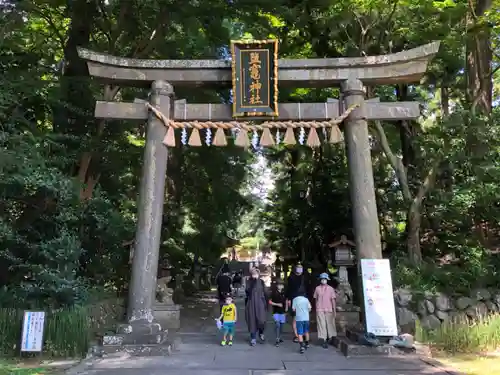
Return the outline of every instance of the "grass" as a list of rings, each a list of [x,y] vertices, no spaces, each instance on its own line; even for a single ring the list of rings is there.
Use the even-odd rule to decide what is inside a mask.
[[[440,328],[432,331],[426,331],[417,324],[416,340],[422,342],[430,344],[431,348],[440,352],[444,352],[452,354],[484,354],[497,351],[500,347],[500,315],[496,314],[470,321],[468,319],[456,320],[451,320],[442,324]]]
[[[47,311],[44,330],[43,358],[80,358],[87,353],[91,341],[114,325],[117,320],[121,319],[122,307],[118,300],[110,300],[94,305]],[[24,311],[20,309],[11,309],[5,308],[0,310],[0,358],[13,358],[19,355],[19,347],[21,339],[22,324]],[[0,375],[5,374],[0,371]]]
[[[437,356],[436,359],[448,366],[451,367],[468,375],[496,375],[500,374],[500,357],[471,355],[457,355],[451,356]]]
[[[44,332],[44,340],[43,351],[44,355],[51,357],[80,357],[85,354],[88,348],[90,339],[89,334],[89,325],[87,315],[87,311],[83,308],[72,308],[51,312],[47,314]],[[0,343],[0,353],[6,356],[12,356],[17,354],[19,350],[20,337],[22,328],[23,310],[13,309],[0,309],[0,333],[2,340]]]
[[[500,357],[499,353],[500,345],[500,315],[496,314],[470,321],[466,319],[450,321],[443,323],[439,329],[431,331],[426,331],[417,323],[416,339],[421,342],[428,343],[430,346],[434,357],[446,365],[464,373],[468,375],[496,375],[500,374]]]
[[[50,368],[45,367],[41,367],[39,364],[31,366],[26,364],[21,363],[17,363],[13,361],[8,361],[0,360],[0,375],[52,375],[53,373]]]

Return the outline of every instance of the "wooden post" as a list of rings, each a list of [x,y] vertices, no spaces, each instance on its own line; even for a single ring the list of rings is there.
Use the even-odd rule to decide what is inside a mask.
[[[163,123],[155,116],[151,114],[148,120],[141,181],[139,194],[138,211],[138,218],[132,267],[127,316],[129,323],[139,322],[144,323],[153,323],[153,307],[155,300],[156,284],[165,190],[165,183],[167,164],[167,149],[162,142],[166,133],[166,129]],[[166,116],[170,117],[173,111],[173,86],[164,81],[154,81],[152,87],[151,104],[156,107]]]

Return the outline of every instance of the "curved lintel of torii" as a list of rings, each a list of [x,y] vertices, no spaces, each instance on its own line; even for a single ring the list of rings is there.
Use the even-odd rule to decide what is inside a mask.
[[[335,86],[350,78],[360,79],[365,85],[372,85],[406,83],[418,82],[424,74],[431,59],[437,54],[440,44],[439,40],[413,49],[385,55],[349,58],[289,59],[280,59],[278,63],[279,69],[278,77],[280,86],[307,87],[324,87]],[[198,86],[220,84],[229,86],[231,82],[231,62],[224,60],[167,60],[123,58],[96,52],[79,47],[78,52],[80,57],[87,61],[90,75],[105,81],[111,81],[125,85],[138,86],[158,80],[164,80],[175,86]]]

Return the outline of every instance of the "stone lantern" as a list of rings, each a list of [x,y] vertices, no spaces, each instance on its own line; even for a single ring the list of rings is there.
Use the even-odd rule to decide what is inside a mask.
[[[355,243],[347,239],[347,236],[342,235],[338,241],[329,244],[329,247],[332,251],[333,264],[338,268],[338,278],[339,284],[337,290],[337,321],[339,332],[344,332],[347,326],[359,323],[359,307],[354,305],[353,292],[348,276],[348,268],[352,268],[356,266]]]
[[[347,286],[346,292],[351,291],[344,297],[348,297],[346,301],[339,300],[340,304],[353,303],[352,298],[352,289],[349,282],[347,268],[354,267],[356,264],[355,252],[354,251],[355,247],[355,243],[347,239],[345,235],[340,236],[340,240],[330,244],[329,247],[333,249],[333,263],[338,269],[339,289],[344,288],[345,290]]]

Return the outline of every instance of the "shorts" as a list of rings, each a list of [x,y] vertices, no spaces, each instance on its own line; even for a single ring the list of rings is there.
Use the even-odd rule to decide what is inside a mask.
[[[222,328],[223,331],[225,335],[234,335],[235,331],[235,322],[224,322]]]
[[[286,314],[279,314],[275,313],[274,315],[273,313],[273,318],[276,323],[285,324],[286,322]]]
[[[303,335],[309,333],[310,326],[310,322],[308,321],[297,321],[296,324],[297,334],[299,335]]]

